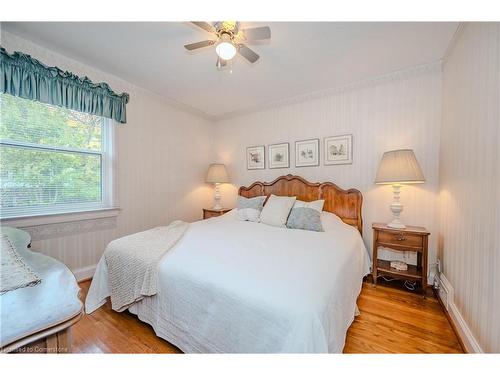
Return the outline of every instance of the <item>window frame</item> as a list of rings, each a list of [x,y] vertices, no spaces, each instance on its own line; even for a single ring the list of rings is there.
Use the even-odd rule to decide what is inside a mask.
[[[114,166],[115,152],[115,140],[114,121],[110,119],[102,117],[101,140],[101,151],[87,149],[71,148],[59,146],[45,145],[27,142],[0,139],[1,146],[47,151],[51,152],[74,153],[81,155],[98,155],[100,159],[101,169],[101,202],[82,203],[60,204],[49,206],[38,206],[11,208],[0,208],[0,222],[3,224],[15,225],[19,220],[25,224],[30,224],[30,218],[38,218],[43,220],[35,220],[36,222],[47,223],[66,221],[72,221],[82,213],[84,218],[116,216],[119,210],[117,206]],[[72,213],[77,215],[74,217],[70,217]]]

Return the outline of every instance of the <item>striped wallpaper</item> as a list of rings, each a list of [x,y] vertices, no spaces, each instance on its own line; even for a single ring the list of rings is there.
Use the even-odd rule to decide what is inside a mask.
[[[500,119],[499,115],[500,99],[500,23],[472,23],[464,25],[449,52],[443,66],[443,115],[440,152],[440,256],[443,260],[443,272],[454,287],[454,303],[484,352],[500,352]]]

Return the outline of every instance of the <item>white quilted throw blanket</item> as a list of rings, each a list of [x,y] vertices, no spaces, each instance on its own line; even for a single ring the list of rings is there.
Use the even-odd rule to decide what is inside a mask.
[[[32,286],[38,284],[41,280],[30,268],[25,262],[22,256],[18,252],[6,235],[2,234],[1,236],[0,257],[0,295],[16,289]]]
[[[155,295],[157,291],[158,265],[164,254],[174,246],[187,230],[189,224],[182,221],[175,221],[165,227],[159,227],[117,239],[109,243],[103,255],[106,263],[109,277],[110,296],[113,310],[120,312],[126,309],[132,304],[146,296]]]

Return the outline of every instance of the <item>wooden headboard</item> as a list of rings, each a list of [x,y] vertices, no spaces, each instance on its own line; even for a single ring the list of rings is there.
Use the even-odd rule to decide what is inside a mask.
[[[333,213],[340,217],[344,222],[357,228],[362,235],[362,220],[361,211],[363,198],[361,192],[355,189],[343,190],[333,183],[329,182],[317,183],[311,183],[299,176],[288,175],[279,177],[270,183],[262,182],[255,182],[247,187],[243,186],[239,188],[238,194],[248,198],[265,195],[269,196],[272,194],[280,196],[296,196],[298,200],[307,201],[312,201],[320,199],[325,199],[324,211]]]

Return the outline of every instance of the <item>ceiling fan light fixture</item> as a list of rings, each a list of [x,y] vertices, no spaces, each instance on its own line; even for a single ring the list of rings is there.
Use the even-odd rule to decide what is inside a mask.
[[[221,41],[216,47],[216,52],[219,57],[224,60],[228,61],[232,59],[233,59],[237,52],[236,48],[233,43],[225,41]]]
[[[219,37],[219,42],[216,46],[216,52],[220,59],[227,61],[231,60],[236,55],[237,51],[236,47],[233,42],[232,38],[232,34],[226,32],[222,32]]]
[[[189,51],[196,50],[215,45],[216,54],[218,55],[216,66],[220,69],[227,66],[230,61],[238,54],[252,64],[259,60],[259,55],[245,44],[254,42],[253,41],[271,39],[271,29],[267,26],[249,28],[240,30],[239,22],[233,21],[220,21],[214,24],[201,21],[192,21],[194,25],[212,34],[212,38],[216,37],[216,40],[205,40],[200,42],[192,43],[184,45],[184,48]]]

